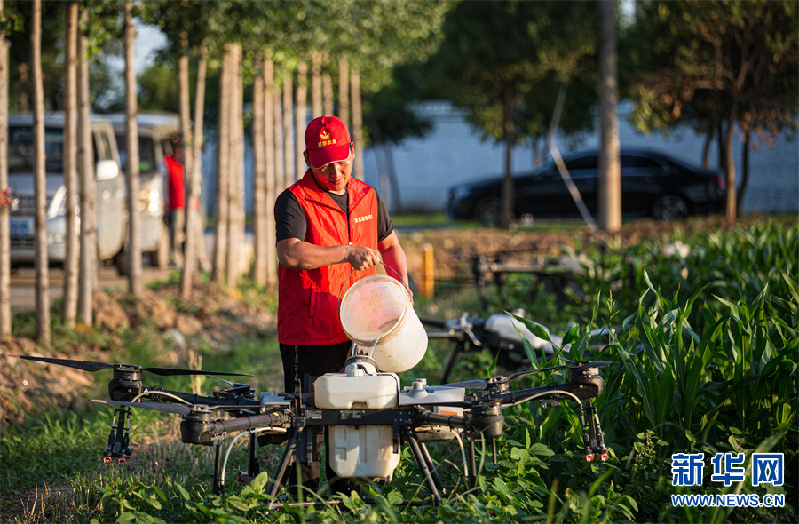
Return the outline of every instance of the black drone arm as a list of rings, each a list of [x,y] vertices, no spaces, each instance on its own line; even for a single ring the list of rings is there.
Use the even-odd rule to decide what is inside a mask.
[[[275,428],[288,429],[291,425],[294,417],[291,409],[287,407],[262,414],[223,420],[212,420],[212,412],[208,410],[194,410],[186,416],[180,425],[181,439],[184,443],[207,445],[213,445],[224,439],[227,434],[242,432],[256,429]]]
[[[503,407],[507,407],[521,403],[537,400],[546,400],[559,397],[559,395],[569,391],[569,383],[564,383],[538,387],[515,391],[508,391],[491,396],[500,402]]]

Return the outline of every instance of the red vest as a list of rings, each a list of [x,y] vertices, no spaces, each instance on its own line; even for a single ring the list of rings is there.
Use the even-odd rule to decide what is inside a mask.
[[[375,273],[375,268],[355,272],[348,262],[307,270],[298,270],[279,266],[278,338],[280,343],[290,345],[326,345],[342,343],[348,340],[339,320],[339,299],[355,281]],[[350,179],[347,188],[349,199],[349,222],[345,213],[314,180],[309,170],[305,176],[288,189],[294,194],[306,217],[307,224],[305,241],[321,246],[355,245],[377,249],[377,197],[375,189],[358,179]]]
[[[185,209],[185,192],[184,169],[182,163],[176,160],[170,155],[165,155],[164,159],[168,172],[168,207],[167,211],[180,210]]]

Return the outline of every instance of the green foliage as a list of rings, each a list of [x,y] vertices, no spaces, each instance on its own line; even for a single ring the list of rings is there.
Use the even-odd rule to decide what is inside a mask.
[[[4,496],[35,486],[53,482],[56,478],[99,469],[99,451],[104,450],[109,420],[108,413],[102,413],[92,417],[84,418],[74,411],[63,413],[48,411],[43,413],[26,428],[11,428],[0,441],[0,462],[3,466],[0,470],[0,495]]]
[[[780,129],[795,126],[797,84],[799,27],[795,1],[748,0],[735,2],[727,1],[698,2],[684,1],[643,3],[637,6],[636,20],[624,32],[620,46],[623,83],[632,85],[630,96],[638,103],[632,118],[640,131],[664,130],[685,120],[702,132],[714,129],[722,122],[744,122],[747,129],[767,139],[776,137]],[[643,41],[650,42],[648,46],[634,45]]]
[[[576,91],[583,92],[587,87],[590,99],[595,91],[592,85],[596,47],[596,20],[595,5],[589,2],[571,2],[566,10],[557,2],[535,2],[509,1],[505,2],[464,2],[457,5],[449,12],[443,27],[444,39],[436,55],[431,58],[429,66],[432,72],[431,89],[469,111],[469,120],[493,139],[509,139],[503,116],[509,107],[516,129],[512,141],[526,137],[538,138],[546,134],[559,87],[573,83]],[[589,113],[582,105],[582,112],[565,121],[568,125],[567,133],[591,127]]]
[[[54,519],[106,522],[223,522],[344,521],[429,522],[448,521],[657,522],[786,522],[797,516],[796,472],[799,434],[796,429],[799,302],[795,249],[783,247],[795,239],[799,227],[765,223],[743,230],[678,237],[694,251],[676,258],[661,251],[658,238],[618,257],[611,249],[587,269],[573,308],[582,307],[582,323],[563,331],[563,342],[552,361],[533,364],[544,369],[569,359],[588,358],[612,361],[601,369],[606,389],[596,402],[610,455],[606,462],[583,461],[582,427],[574,404],[545,407],[535,401],[505,410],[504,434],[494,450],[490,442],[476,441],[477,483],[472,490],[466,485],[465,456],[455,443],[431,443],[428,447],[443,483],[450,488],[442,506],[409,506],[409,501],[427,500],[427,489],[406,445],[401,448],[401,462],[389,484],[362,483],[360,494],[331,505],[284,507],[267,511],[269,478],[281,449],[262,448],[264,472],[246,487],[229,482],[225,497],[208,493],[213,450],[176,443],[142,449],[143,470],[105,469],[102,476],[88,478],[81,467],[94,462],[83,454],[103,448],[102,437],[107,428],[99,420],[47,419],[32,433],[13,430],[0,445],[2,464],[15,464],[0,477],[5,493],[17,488],[26,471],[34,469],[38,481],[60,474],[69,478],[82,499],[50,511]],[[671,454],[704,452],[706,461],[717,452],[784,452],[786,479],[784,487],[752,486],[750,480],[728,486],[710,481],[707,469],[703,486],[672,487]],[[785,494],[786,508],[684,508],[671,506],[670,495],[675,494]],[[210,345],[201,348],[211,367],[241,370],[250,362],[276,360],[276,343],[256,339],[235,343],[233,352],[219,356]],[[493,374],[493,357],[486,352],[462,356],[462,379]],[[175,434],[176,425],[163,425],[165,416],[138,414],[132,433]],[[510,385],[515,389],[565,382],[565,370],[544,370]],[[423,362],[407,375],[433,376],[440,371],[445,348],[431,345]],[[624,270],[636,256],[648,256],[634,275],[641,287],[634,294],[613,284],[613,278],[630,282]],[[41,464],[42,449],[55,448],[68,451],[70,463]],[[600,351],[590,349],[596,342],[588,330],[597,326],[610,327],[609,344]],[[154,344],[146,337],[138,337],[127,350],[146,356],[154,352],[133,347]],[[518,318],[538,336],[547,339],[550,335],[531,320]],[[247,462],[243,448],[232,452],[231,465]],[[304,493],[306,500],[321,501],[325,495]]]

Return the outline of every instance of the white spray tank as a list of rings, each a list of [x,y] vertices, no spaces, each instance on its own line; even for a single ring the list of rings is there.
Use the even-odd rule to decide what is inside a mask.
[[[400,461],[400,454],[393,452],[393,427],[389,425],[341,425],[328,427],[327,453],[330,465],[339,477],[378,479],[389,478]],[[316,407],[322,409],[377,409],[398,407],[399,379],[395,373],[377,373],[374,360],[362,355],[355,355],[347,360],[344,373],[328,373],[318,378],[314,384],[314,402]]]

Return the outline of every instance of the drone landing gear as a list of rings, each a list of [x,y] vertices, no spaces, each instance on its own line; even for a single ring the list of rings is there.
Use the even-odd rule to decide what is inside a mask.
[[[103,463],[111,463],[124,464],[131,455],[131,451],[129,448],[130,441],[129,430],[130,417],[132,416],[132,409],[128,406],[115,408],[112,423],[112,427],[108,437],[108,441],[107,450],[103,453],[102,460]]]
[[[404,436],[418,465],[428,487],[433,499],[433,504],[437,506],[442,502],[441,494],[444,490],[443,486],[433,464],[432,459],[424,443],[418,440],[415,433],[411,428],[404,426],[403,431]]]
[[[589,400],[581,402],[581,421],[583,429],[583,434],[582,436],[585,447],[584,452],[584,461],[591,462],[596,458],[604,462],[609,458],[609,454],[604,442],[604,436],[600,426],[596,408]]]
[[[257,438],[255,433],[250,433],[249,439],[248,456],[248,466],[247,471],[240,471],[237,477],[237,479],[240,483],[245,484],[253,480],[260,472],[260,466],[257,459],[256,450],[256,446]]]

